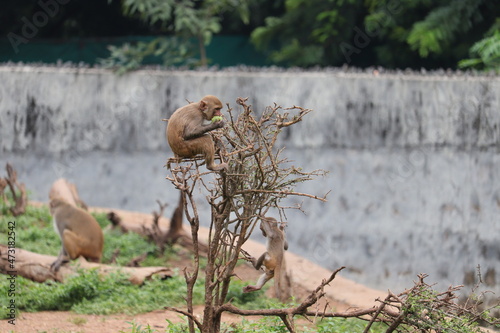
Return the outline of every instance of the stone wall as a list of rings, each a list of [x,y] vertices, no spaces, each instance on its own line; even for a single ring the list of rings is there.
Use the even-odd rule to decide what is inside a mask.
[[[91,205],[116,207],[149,212],[156,208],[155,199],[176,201],[176,193],[165,179],[164,163],[171,153],[164,139],[165,118],[188,100],[196,101],[206,94],[215,94],[236,110],[236,97],[247,97],[257,113],[274,102],[284,107],[297,105],[315,110],[304,121],[285,132],[282,142],[290,159],[307,170],[322,168],[331,171],[327,177],[303,185],[298,189],[320,195],[330,191],[328,203],[304,201],[304,212],[288,213],[290,250],[303,255],[330,269],[346,264],[348,277],[376,288],[394,290],[411,286],[417,273],[428,273],[430,280],[446,286],[464,284],[469,291],[477,281],[476,269],[479,264],[486,289],[500,292],[500,111],[500,78],[462,75],[411,75],[357,73],[337,71],[311,72],[289,71],[168,71],[144,70],[121,76],[99,69],[91,69],[0,66],[0,132],[1,162],[11,161],[19,171],[19,176],[33,192],[34,199],[46,200],[50,183],[61,175],[77,183],[83,198]]]

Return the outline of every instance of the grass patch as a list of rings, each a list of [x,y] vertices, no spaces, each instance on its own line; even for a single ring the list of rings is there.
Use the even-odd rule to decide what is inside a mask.
[[[20,277],[16,277],[16,305],[18,310],[27,312],[46,311],[71,311],[83,314],[99,314],[103,315],[118,313],[133,314],[151,311],[168,306],[179,306],[185,304],[186,286],[184,277],[177,275],[166,280],[154,279],[145,282],[142,286],[132,285],[124,274],[99,275],[95,270],[82,270],[76,275],[67,279],[64,284],[53,282],[39,283]],[[51,216],[47,207],[37,207],[29,205],[25,214],[14,218],[5,206],[0,206],[0,234],[5,235],[9,221],[16,221],[16,247],[39,253],[57,256],[61,245],[59,237],[53,229]],[[162,256],[158,256],[155,245],[149,242],[142,236],[132,232],[123,234],[120,230],[108,230],[104,231],[105,243],[103,254],[103,263],[109,262],[116,248],[120,251],[116,261],[118,265],[126,264],[133,258],[144,253],[149,253],[142,266],[162,266],[176,258],[176,248],[168,248]],[[246,283],[235,279],[231,285],[228,298],[236,305],[249,309],[268,307],[273,304],[264,297],[264,291],[245,294],[241,291]],[[205,280],[199,279],[194,291],[194,304],[202,304],[204,291],[203,286]],[[104,213],[92,214],[104,230],[109,223]],[[9,280],[0,279],[0,290],[8,290]],[[0,304],[8,304],[7,293],[0,293]],[[1,311],[0,318],[6,318],[6,311]],[[7,242],[2,236],[0,243]]]
[[[81,317],[75,317],[68,320],[68,321],[78,326],[81,326],[87,323],[89,321],[85,318]]]
[[[186,293],[185,279],[179,275],[165,280],[154,278],[145,282],[142,286],[132,285],[124,274],[117,273],[106,275],[101,275],[95,270],[80,270],[78,274],[67,279],[65,283],[48,282],[44,283],[39,283],[20,277],[16,278],[16,305],[19,310],[28,312],[47,311],[72,311],[76,313],[105,315],[117,313],[134,314],[141,313],[163,308],[165,306],[179,306],[184,304],[184,297]],[[195,288],[195,304],[202,304],[203,280]],[[4,292],[0,296],[0,304],[8,304],[7,296]],[[8,282],[4,278],[0,282],[0,289],[5,290]],[[6,314],[2,314],[1,318],[6,318]]]
[[[7,235],[7,227],[9,221],[15,221],[16,243],[16,247],[26,250],[38,253],[56,256],[59,254],[61,243],[59,236],[54,230],[52,223],[52,218],[48,208],[44,206],[38,207],[28,205],[25,214],[15,217],[10,214],[7,207],[4,203],[0,202],[0,235]],[[104,245],[102,263],[109,263],[115,250],[119,250],[119,254],[116,260],[117,265],[124,265],[137,256],[147,252],[149,254],[142,264],[144,266],[164,266],[168,260],[175,256],[175,252],[170,249],[166,250],[164,256],[158,256],[155,245],[149,242],[142,236],[138,234],[130,232],[125,234],[118,230],[106,230],[104,233]],[[103,230],[110,224],[105,213],[92,213]],[[6,244],[6,238],[0,237],[0,243]]]
[[[345,333],[358,332],[363,332],[367,322],[362,320],[353,318],[349,319],[339,318],[327,318],[319,321],[316,325],[312,324],[304,325],[296,325],[297,332],[310,333],[324,333],[341,332]],[[242,333],[251,333],[255,332],[264,333],[287,333],[289,332],[279,317],[264,317],[255,321],[244,319],[238,324],[222,324],[221,332]],[[183,333],[188,331],[188,327],[187,323],[179,323],[175,324],[168,320],[167,321],[169,325],[165,330],[161,331],[152,328],[148,325],[144,327],[136,322],[129,322],[130,326],[130,330],[120,331],[120,333]],[[369,333],[381,333],[386,331],[387,325],[376,323],[370,329]],[[200,332],[196,327],[196,332]]]
[[[147,281],[141,286],[131,284],[123,273],[101,275],[95,270],[79,270],[77,274],[69,278],[63,283],[52,282],[38,283],[19,276],[16,280],[16,306],[18,311],[32,312],[43,311],[71,311],[81,314],[107,315],[121,313],[132,315],[160,309],[166,306],[181,307],[185,305],[186,285],[183,274],[176,274],[171,278],[163,280],[157,277]],[[28,206],[25,214],[17,217],[12,216],[5,204],[0,202],[0,235],[6,235],[8,221],[16,221],[16,247],[43,254],[57,256],[60,250],[61,242],[52,225],[52,218],[47,207]],[[119,249],[119,254],[116,258],[116,265],[123,265],[139,255],[147,253],[147,257],[141,264],[145,266],[163,266],[167,263],[180,259],[176,252],[181,248],[167,248],[164,254],[160,256],[154,244],[150,243],[142,236],[131,232],[125,234],[118,230],[107,230],[109,223],[105,213],[92,213],[104,231],[105,242],[102,263],[109,263],[115,251]],[[262,290],[251,293],[243,293],[242,289],[248,282],[234,278],[230,286],[227,300],[240,308],[249,309],[275,308],[286,306],[264,296],[267,285]],[[264,321],[255,323],[243,321],[241,325],[231,326],[230,332],[252,332],[259,326],[262,332],[280,332],[284,326],[279,319],[270,326],[269,318]],[[204,278],[199,278],[194,290],[194,304],[204,304]],[[131,323],[131,332],[158,332],[152,328]],[[171,324],[166,332],[185,332],[187,324]],[[0,279],[0,290],[8,290],[9,279]],[[9,304],[8,293],[0,293],[0,304]],[[71,320],[78,326],[87,323],[85,318],[77,317]],[[3,306],[0,312],[0,320],[8,317]],[[206,265],[206,258],[200,258],[200,267]],[[0,236],[0,243],[6,243],[6,236]]]

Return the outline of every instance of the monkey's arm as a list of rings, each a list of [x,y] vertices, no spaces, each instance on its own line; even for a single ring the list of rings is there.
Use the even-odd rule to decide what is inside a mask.
[[[203,122],[196,126],[189,125],[185,127],[183,135],[183,139],[185,140],[189,140],[197,138],[202,136],[206,133],[213,130],[220,128],[224,126],[224,121],[219,121],[217,122],[212,122],[206,125],[203,124]]]
[[[268,252],[264,252],[256,261],[255,258],[253,258],[252,263],[255,269],[259,270],[263,263],[266,257],[267,253]]]
[[[249,285],[243,288],[243,292],[245,293],[255,291],[260,290],[266,282],[270,280],[274,275],[274,271],[272,270],[266,270],[266,272],[259,277],[259,280],[258,280],[256,285]]]

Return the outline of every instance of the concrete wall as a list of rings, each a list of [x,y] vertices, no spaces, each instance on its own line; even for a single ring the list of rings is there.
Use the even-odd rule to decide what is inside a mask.
[[[438,282],[443,286],[465,284],[468,291],[474,285],[476,267],[480,265],[485,288],[500,292],[500,96],[500,77],[393,75],[377,75],[334,71],[316,72],[274,71],[260,72],[228,70],[223,72],[167,71],[141,71],[118,77],[104,70],[62,68],[0,67],[0,132],[1,162],[12,161],[35,199],[46,200],[50,183],[61,175],[77,183],[83,198],[91,205],[118,207],[149,212],[156,208],[155,199],[176,201],[176,193],[165,179],[166,171],[163,166],[171,153],[164,138],[165,119],[188,99],[194,102],[206,94],[215,94],[236,109],[236,97],[247,97],[257,113],[275,102],[284,107],[298,105],[315,110],[303,122],[286,132],[282,141],[290,158],[307,170],[322,168],[330,171],[328,177],[302,185],[299,190],[321,195],[331,190],[328,203],[304,201],[305,214],[290,211],[288,233],[291,251],[302,254],[328,268],[349,266],[348,277],[376,288],[397,290],[411,286],[417,273],[428,273],[430,282]]]

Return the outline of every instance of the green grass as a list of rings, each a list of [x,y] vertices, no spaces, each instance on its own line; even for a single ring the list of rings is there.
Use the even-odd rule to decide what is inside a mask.
[[[101,276],[96,270],[80,270],[78,274],[69,278],[63,283],[50,282],[42,283],[37,283],[21,277],[16,277],[16,294],[15,298],[17,309],[21,311],[31,312],[44,311],[71,311],[82,314],[95,314],[104,315],[116,313],[134,314],[141,313],[163,308],[165,306],[179,306],[184,304],[184,297],[186,290],[184,279],[181,275],[162,280],[156,278],[146,281],[142,286],[132,285],[124,274],[115,273]],[[202,280],[195,288],[195,304],[201,304],[203,300],[202,293]],[[0,293],[0,304],[8,304],[7,293]],[[0,290],[6,290],[8,281],[3,278],[0,282]],[[6,318],[6,314],[2,313],[1,318]]]
[[[57,256],[60,250],[61,244],[60,238],[55,232],[52,223],[52,218],[47,207],[40,207],[28,206],[25,214],[15,217],[11,216],[5,204],[0,201],[0,243],[6,244],[6,232],[9,221],[15,221],[16,248],[20,248],[37,253]],[[120,230],[107,230],[104,234],[104,246],[102,262],[109,263],[115,250],[119,249],[119,255],[116,259],[117,265],[123,265],[129,262],[132,258],[145,253],[149,253],[143,264],[145,266],[164,266],[166,261],[176,254],[172,250],[167,250],[165,255],[161,257],[157,255],[155,245],[149,242],[142,236],[132,232],[123,234]],[[105,213],[92,213],[92,214],[104,230],[109,224]]]
[[[15,298],[17,311],[35,312],[40,311],[72,311],[76,313],[104,315],[122,313],[131,315],[161,309],[166,306],[179,307],[185,306],[186,285],[183,275],[176,272],[173,277],[163,280],[154,277],[140,286],[131,284],[123,273],[114,273],[106,275],[99,274],[96,270],[79,270],[77,274],[69,278],[63,283],[52,282],[38,283],[19,276],[15,279],[16,293]],[[39,253],[57,256],[61,245],[59,237],[53,229],[51,216],[47,208],[28,206],[25,214],[17,217],[11,216],[5,203],[0,201],[0,243],[7,244],[6,233],[9,221],[15,221],[16,247]],[[168,248],[162,256],[158,254],[155,245],[136,233],[123,233],[118,230],[105,230],[105,243],[102,263],[108,263],[117,248],[120,252],[116,260],[117,265],[127,264],[132,258],[145,253],[149,254],[142,263],[143,266],[164,266],[169,262],[177,260],[176,248]],[[242,288],[248,283],[234,278],[231,283],[227,299],[236,306],[245,309],[281,308],[297,304],[283,304],[274,299],[265,298],[266,286],[263,290],[251,293],[242,293]],[[224,330],[228,332],[288,332],[279,318],[267,317],[257,321],[242,320],[241,324],[225,326]],[[296,327],[302,332],[359,332],[365,323],[359,320],[325,319],[313,329]],[[204,279],[199,278],[194,289],[193,304],[204,304]],[[124,333],[151,333],[160,331],[131,322],[131,329]],[[186,332],[187,324],[177,324],[169,323],[166,333]],[[104,230],[109,223],[104,213],[92,214]],[[10,280],[0,278],[0,290],[8,290]],[[6,291],[0,294],[0,304],[7,304],[10,300]],[[6,308],[1,306],[0,319],[7,318]],[[202,260],[201,267],[206,262]],[[83,322],[84,318],[77,321]]]
[[[356,333],[363,332],[367,322],[359,319],[329,318],[318,321],[316,325],[312,324],[306,325],[296,325],[297,332],[308,333]],[[282,321],[277,317],[264,317],[256,321],[244,319],[238,324],[222,324],[221,332],[240,333],[289,333]],[[144,329],[142,325],[135,322],[129,322],[130,326],[130,330],[120,331],[120,333],[183,333],[188,331],[188,327],[187,323],[179,323],[175,324],[168,320],[168,327],[163,331],[151,328],[148,324]],[[371,333],[381,333],[386,331],[387,326],[376,322],[369,331]],[[196,326],[196,332],[199,332]]]
[[[32,312],[45,310],[49,311],[68,310],[84,314],[104,314],[121,313],[132,314],[150,311],[168,306],[177,306],[185,304],[186,286],[183,276],[178,274],[171,278],[162,281],[154,278],[140,286],[132,285],[124,274],[99,275],[96,271],[82,271],[78,275],[68,278],[64,284],[53,282],[39,283],[31,281],[20,276],[16,278],[16,305],[18,310]],[[17,217],[11,216],[5,204],[0,203],[0,243],[6,244],[6,232],[9,221],[15,221],[16,248],[22,248],[33,252],[57,256],[61,245],[59,237],[53,229],[51,217],[47,207],[28,206],[25,214]],[[142,266],[163,266],[176,258],[176,248],[168,248],[162,256],[158,255],[155,245],[147,241],[144,237],[132,232],[123,234],[120,230],[105,230],[105,243],[102,263],[110,262],[114,250],[120,250],[115,264],[120,265],[127,263],[133,258],[144,253],[149,253]],[[230,297],[236,305],[241,306],[248,304],[247,308],[257,308],[267,304],[263,291],[247,294],[241,293],[244,283],[235,279],[230,288]],[[194,291],[194,304],[201,304],[203,300],[203,279],[199,279]],[[94,214],[94,216],[103,229],[109,224],[105,213]],[[0,290],[8,290],[9,279],[0,279]],[[8,293],[0,293],[0,304],[8,304]],[[5,319],[6,315],[3,310],[0,317]]]

